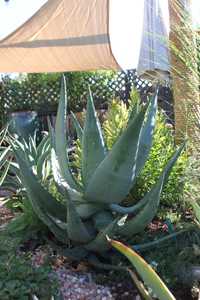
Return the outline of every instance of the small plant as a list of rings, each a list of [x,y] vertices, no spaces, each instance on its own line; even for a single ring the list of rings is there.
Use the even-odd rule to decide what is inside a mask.
[[[19,165],[15,162],[11,161],[9,165],[9,171],[5,178],[2,184],[2,188],[12,190],[13,194],[10,198],[5,200],[5,203],[10,209],[15,211],[16,215],[14,219],[6,225],[6,230],[11,234],[19,234],[24,240],[28,239],[33,235],[45,230],[45,226],[40,220],[37,215],[34,211],[31,204],[27,198],[27,195],[23,185],[21,178]],[[26,154],[29,159],[30,164],[29,166],[32,170],[37,176],[41,183],[48,188],[49,184],[49,178],[51,177],[50,158],[50,141],[48,135],[45,135],[37,147],[36,140],[36,135],[33,139],[31,136],[28,143],[24,140],[20,141],[15,141],[20,148]],[[12,158],[14,154],[10,148],[9,153]],[[10,141],[7,137],[8,142],[9,141],[11,145],[14,141],[12,137]]]
[[[157,109],[157,93],[153,96],[147,106],[139,107],[137,111],[130,114],[128,124],[110,151],[106,147],[99,122],[94,107],[93,99],[91,93],[88,99],[84,129],[76,122],[77,133],[82,144],[81,181],[77,181],[70,167],[67,151],[66,122],[67,102],[65,81],[63,78],[60,100],[56,122],[55,132],[50,125],[51,137],[51,158],[52,170],[57,188],[64,198],[65,203],[57,201],[40,182],[36,175],[30,167],[30,160],[26,153],[18,143],[13,143],[13,150],[20,168],[21,178],[33,209],[39,218],[49,229],[53,233],[57,240],[64,244],[62,248],[66,255],[70,255],[78,259],[86,257],[91,257],[91,253],[101,254],[111,249],[105,235],[113,236],[118,235],[127,240],[142,232],[152,220],[157,212],[160,200],[160,194],[172,168],[181,153],[183,146],[178,149],[168,162],[150,191],[136,204],[128,207],[123,205],[123,201],[133,186],[147,159],[151,148]],[[71,245],[71,250],[67,245]]]
[[[5,300],[32,300],[34,295],[38,297],[39,300],[51,300],[53,295],[57,299],[59,285],[56,276],[52,275],[50,279],[50,273],[52,272],[52,268],[47,263],[37,268],[31,264],[30,255],[29,253],[25,254],[20,254],[19,250],[21,246],[21,239],[15,235],[9,235],[6,231],[1,229],[0,236],[0,299]]]
[[[33,299],[34,295],[43,300],[51,300],[53,295],[56,296],[58,293],[58,283],[56,278],[52,278],[50,281],[49,275],[51,271],[51,268],[47,266],[41,266],[37,268],[33,267],[30,262],[25,258],[21,256],[15,256],[15,254],[9,254],[0,257],[0,299],[9,300],[26,300]]]

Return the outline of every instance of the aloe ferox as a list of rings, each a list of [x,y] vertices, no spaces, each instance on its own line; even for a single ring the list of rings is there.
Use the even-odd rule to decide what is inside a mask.
[[[154,129],[156,121],[157,105],[157,92],[151,98],[148,104],[142,106],[131,114],[127,127],[115,143],[110,151],[107,150],[99,121],[95,109],[91,92],[89,92],[84,128],[82,128],[74,115],[72,115],[77,134],[82,146],[81,178],[79,181],[72,171],[67,152],[68,144],[66,133],[67,109],[67,102],[66,83],[63,76],[61,88],[61,93],[57,115],[55,129],[50,124],[51,156],[51,164],[53,176],[58,190],[63,195],[63,202],[60,202],[50,194],[30,167],[28,158],[17,144],[13,145],[15,155],[20,168],[23,183],[33,209],[40,219],[49,229],[69,254],[73,251],[73,255],[81,258],[92,253],[100,254],[109,250],[110,246],[106,238],[107,234],[111,238],[116,236],[127,241],[135,235],[144,230],[154,217],[159,205],[161,192],[172,168],[181,153],[183,146],[178,149],[167,163],[157,182],[147,194],[137,203],[132,206],[125,206],[123,202],[141,171],[148,157],[151,148]]]

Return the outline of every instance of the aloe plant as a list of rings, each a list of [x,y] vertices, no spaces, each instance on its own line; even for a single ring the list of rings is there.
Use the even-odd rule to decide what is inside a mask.
[[[36,139],[36,134],[33,138],[29,136],[29,141],[21,140],[22,141],[17,140],[11,136],[6,138],[7,142],[10,144],[5,151],[9,151],[9,154],[12,158],[14,155],[11,145],[14,144],[18,146],[23,152],[29,162],[31,168],[34,174],[36,174],[38,179],[42,182],[46,182],[49,177],[51,173],[50,158],[50,138],[48,134],[44,134],[44,135],[40,143],[37,146]],[[16,161],[10,161],[10,168],[11,174],[8,174],[5,179],[3,185],[4,188],[10,189],[17,192],[17,194],[21,193],[24,189],[23,184],[21,179],[20,168]]]
[[[4,173],[9,170],[5,175],[4,180],[2,183],[2,188],[10,190],[14,196],[4,200],[4,204],[20,209],[21,213],[16,216],[6,227],[7,233],[16,235],[14,234],[20,233],[24,238],[28,238],[35,232],[42,231],[45,227],[44,225],[37,216],[30,202],[27,198],[26,191],[24,187],[23,182],[20,171],[20,168],[17,162],[12,160],[4,171]],[[43,185],[47,187],[49,186],[49,180],[52,176],[50,162],[50,139],[48,134],[45,134],[41,141],[37,146],[36,139],[36,135],[34,138],[30,137],[28,141],[22,140],[20,141],[16,140],[11,136],[6,138],[7,142],[11,145],[15,145],[19,147],[26,157],[27,161],[29,161],[29,167]],[[9,153],[10,157],[13,157],[14,154],[12,150],[11,146],[8,147],[10,148]]]
[[[106,146],[99,121],[96,113],[91,92],[89,94],[84,128],[82,128],[74,116],[74,122],[82,147],[81,180],[79,181],[71,169],[67,152],[68,144],[66,133],[67,109],[67,99],[65,79],[63,77],[55,130],[49,123],[51,140],[51,163],[53,175],[58,191],[62,194],[64,201],[60,202],[53,197],[42,184],[36,173],[30,166],[30,159],[24,150],[17,143],[13,144],[14,153],[20,168],[21,178],[33,209],[40,219],[44,223],[60,242],[66,244],[65,253],[81,258],[92,252],[101,254],[111,248],[106,238],[106,234],[112,238],[116,235],[128,240],[145,229],[154,217],[159,207],[160,195],[169,175],[170,171],[181,153],[183,146],[176,151],[163,170],[157,182],[141,201],[130,207],[123,206],[123,201],[133,186],[136,178],[141,171],[147,159],[151,148],[153,133],[156,121],[157,105],[157,91],[147,105],[130,115],[128,125],[122,133],[117,141],[109,152]],[[67,245],[71,245],[74,250],[68,249]]]

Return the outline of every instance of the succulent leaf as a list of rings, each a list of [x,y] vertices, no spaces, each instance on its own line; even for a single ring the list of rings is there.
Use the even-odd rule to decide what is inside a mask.
[[[39,157],[43,154],[50,143],[50,138],[49,134],[46,134],[42,139],[37,148],[37,159],[39,159]]]
[[[43,169],[45,161],[49,158],[50,154],[50,146],[47,150],[46,148],[46,151],[41,154],[42,155],[38,157],[37,164],[37,174],[38,178],[42,180],[43,176]]]
[[[35,161],[37,158],[37,150],[36,143],[35,143],[33,138],[30,136],[29,139],[29,147],[28,148],[30,149],[31,155]]]
[[[53,219],[59,218],[64,222],[66,219],[66,215],[67,215],[65,206],[60,203],[51,196],[41,185],[38,181],[36,177],[30,169],[27,163],[21,158],[20,152],[18,149],[14,149],[15,155],[19,164],[22,177],[22,181],[27,193],[30,202],[34,210],[38,217],[49,229],[59,240],[65,243],[68,241],[67,232],[66,230],[61,229],[58,225]]]
[[[72,111],[71,113],[72,121],[74,126],[76,130],[77,136],[80,141],[82,141],[83,131],[83,130],[76,116]]]
[[[79,203],[81,202],[77,203],[76,204],[76,209],[79,215],[82,219],[87,219],[91,217],[96,213],[99,211],[101,211],[103,209],[101,205],[96,204],[87,202],[83,203],[85,202]]]
[[[111,204],[110,207],[111,211],[116,212],[120,214],[134,214],[139,211],[142,207],[144,207],[147,202],[148,202],[148,198],[145,198],[144,196],[144,198],[134,205],[129,207],[127,207],[117,204]]]
[[[129,220],[122,226],[119,229],[119,233],[123,236],[130,237],[144,230],[147,225],[151,222],[155,215],[157,211],[159,205],[161,192],[162,192],[163,187],[167,180],[171,170],[180,155],[182,150],[183,150],[184,145],[182,145],[175,153],[169,161],[160,176],[157,182],[149,192],[144,196],[145,200],[143,198],[143,201],[147,202],[147,203],[136,216]]]
[[[85,247],[86,250],[93,251],[98,253],[102,253],[105,252],[110,249],[110,245],[107,240],[107,236],[109,236],[113,237],[116,232],[118,226],[119,218],[117,218],[114,220],[101,231],[97,234],[96,238],[93,240],[87,245]]]
[[[73,202],[82,203],[83,201],[82,194],[76,190],[70,187],[70,186],[66,180],[62,177],[60,170],[60,166],[59,166],[57,157],[54,149],[52,147],[51,152],[51,161],[52,171],[54,178],[55,182],[59,192],[64,196],[62,197],[66,197],[66,195],[68,192],[71,198],[72,196]]]
[[[72,174],[70,169],[68,156],[67,151],[67,143],[66,132],[67,110],[67,101],[66,86],[66,82],[64,77],[63,75],[61,90],[61,94],[58,109],[55,128],[55,140],[56,152],[62,176],[68,183],[72,188],[79,189],[79,187],[73,175]]]
[[[85,226],[77,212],[75,206],[72,201],[70,196],[69,195],[66,195],[67,203],[67,227],[68,235],[71,240],[75,242],[82,243],[86,243],[90,241],[94,237],[92,236],[91,236],[87,230],[86,226]]]
[[[78,195],[79,193],[79,195],[81,194],[77,191],[81,190],[80,185],[78,190],[74,189],[65,178],[64,178],[62,173],[61,170],[58,157],[56,151],[56,141],[54,129],[53,129],[49,120],[48,119],[48,123],[50,135],[51,153],[51,163],[53,176],[57,187],[59,192],[65,197],[66,195],[66,189],[70,195],[71,197],[73,192],[74,193]]]
[[[111,150],[96,170],[90,181],[85,193],[85,197],[91,201],[102,203],[120,203],[125,197],[128,193],[132,185],[132,183],[135,177],[136,165],[137,156],[140,136],[141,128],[144,120],[145,110],[146,109],[142,109],[122,134]]]
[[[94,225],[96,229],[100,230],[104,229],[107,226],[112,222],[114,218],[111,212],[104,210],[99,211],[101,212],[96,213],[93,217]]]
[[[154,96],[153,95],[146,113],[146,118],[145,118],[141,133],[139,146],[137,159],[136,168],[136,176],[138,176],[141,170],[144,166],[150,152],[152,144],[154,131],[156,123],[157,105],[158,90],[157,90]]]
[[[29,167],[29,166],[26,161],[22,158],[24,156],[23,155],[19,149],[20,148],[15,148],[14,151],[17,161],[19,165],[23,183],[27,191],[29,198],[30,201],[33,207],[36,205],[38,205],[44,209],[48,214],[53,216],[64,221],[66,220],[66,207],[61,203],[56,200],[39,182],[37,178]]]
[[[106,154],[106,150],[101,128],[95,109],[91,92],[90,90],[88,99],[87,106],[86,118],[83,132],[82,143],[82,180],[84,185],[87,186],[89,181],[94,173],[96,169],[105,157]]]

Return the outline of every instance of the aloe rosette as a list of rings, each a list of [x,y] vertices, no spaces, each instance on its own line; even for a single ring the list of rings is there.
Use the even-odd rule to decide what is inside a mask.
[[[29,166],[32,170],[33,173],[37,175],[38,180],[44,183],[47,182],[51,174],[50,151],[51,151],[50,146],[50,139],[49,134],[45,134],[39,144],[36,143],[36,135],[33,137],[29,137],[28,141],[23,140],[19,141],[10,135],[7,135],[6,138],[7,143],[11,145],[5,148],[4,152],[7,152],[12,159],[14,154],[12,150],[13,150],[12,145],[19,148],[27,162],[29,162]],[[11,159],[11,161],[9,164],[9,172],[6,173],[6,176],[2,185],[3,188],[10,190],[19,194],[24,191],[19,164]]]
[[[155,216],[159,205],[160,197],[163,187],[173,166],[181,153],[183,146],[176,151],[163,170],[157,182],[141,201],[129,207],[123,205],[123,201],[133,186],[136,178],[141,171],[148,157],[151,147],[156,120],[157,106],[157,91],[146,106],[142,106],[131,115],[127,126],[110,151],[107,150],[99,121],[95,109],[91,92],[89,94],[84,129],[79,123],[74,115],[72,115],[77,134],[82,146],[81,181],[77,179],[71,169],[67,152],[68,144],[66,133],[67,109],[67,99],[65,78],[62,82],[61,93],[56,121],[55,130],[50,125],[51,147],[51,163],[54,179],[58,190],[63,196],[64,202],[59,202],[47,191],[31,168],[29,160],[20,147],[14,145],[14,150],[20,169],[23,183],[26,189],[31,205],[41,221],[45,223],[58,240],[66,245],[64,253],[82,258],[89,253],[103,253],[111,247],[106,238],[107,234],[111,238],[118,236],[128,241],[132,237],[145,229]],[[67,245],[71,245],[72,250]]]

